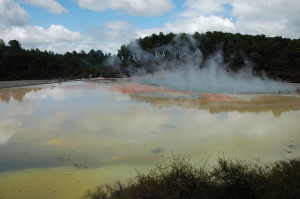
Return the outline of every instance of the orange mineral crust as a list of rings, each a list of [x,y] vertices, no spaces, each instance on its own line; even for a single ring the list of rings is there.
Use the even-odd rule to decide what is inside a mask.
[[[162,91],[169,92],[176,91],[168,88],[162,87],[161,87],[150,85],[132,84],[114,84],[116,85],[111,85],[109,89],[110,92],[114,92],[131,93],[148,92],[155,92]]]

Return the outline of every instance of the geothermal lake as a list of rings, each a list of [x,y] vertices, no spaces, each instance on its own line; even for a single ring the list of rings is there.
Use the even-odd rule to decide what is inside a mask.
[[[126,80],[99,80],[97,81],[83,81],[48,84],[4,89],[0,89],[0,198],[80,198],[87,189],[94,189],[97,185],[127,179],[136,175],[136,170],[146,172],[157,164],[167,160],[172,154],[188,155],[193,163],[199,163],[209,158],[209,164],[214,164],[220,154],[228,157],[265,162],[299,156],[300,150],[300,95],[256,94],[233,94],[195,93],[179,91],[156,85],[145,85]]]

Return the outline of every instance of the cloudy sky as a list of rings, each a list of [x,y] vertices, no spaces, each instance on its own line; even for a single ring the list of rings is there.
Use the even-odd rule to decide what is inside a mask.
[[[218,31],[256,35],[263,34],[270,36],[280,36],[294,39],[300,37],[300,19],[299,14],[300,0],[205,0],[0,0],[0,38],[7,42],[14,39],[19,41],[23,48],[29,49],[34,48],[61,53],[74,50],[78,52],[82,50],[87,52],[91,49],[100,50],[104,52],[115,54],[122,44],[127,44],[134,39],[161,32],[166,34],[170,32],[177,33],[192,33],[196,31],[203,33],[210,31]]]

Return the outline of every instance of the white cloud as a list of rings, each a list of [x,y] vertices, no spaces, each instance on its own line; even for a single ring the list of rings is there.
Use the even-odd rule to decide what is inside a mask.
[[[255,35],[262,34],[270,36],[276,36],[281,35],[286,36],[288,35],[286,31],[287,27],[287,24],[285,20],[272,21],[262,20],[257,20],[253,21],[250,21],[246,23],[238,22],[237,21],[236,25],[240,31],[238,32],[245,33]],[[297,37],[297,34],[295,34],[292,32],[288,34],[290,35],[289,36],[293,38]]]
[[[87,45],[84,49],[85,45],[80,44],[81,42],[80,43],[76,43],[70,44],[63,42],[55,42],[53,43],[45,44],[41,44],[35,45],[34,48],[37,48],[42,51],[46,50],[47,51],[51,51],[57,53],[63,54],[67,52],[73,52],[74,50],[78,52],[79,52],[82,50],[87,51],[85,50],[90,49]],[[30,44],[27,45],[29,46],[25,46],[25,48],[31,48],[34,46],[30,46]],[[23,45],[21,46],[24,47]]]
[[[134,16],[156,16],[161,15],[165,12],[170,12],[174,6],[172,3],[172,0],[117,0],[75,0],[81,8],[85,8],[98,12],[102,12],[108,9],[110,9],[126,13],[128,13]]]
[[[300,38],[300,20],[298,16],[300,4],[300,1],[294,0],[280,0],[260,1],[256,0],[252,1],[239,1],[235,0],[232,4],[234,8],[232,13],[237,19],[237,26],[240,32],[244,33],[257,34],[264,34],[270,36],[274,36],[278,35],[286,37],[296,38]]]
[[[14,26],[6,29],[0,32],[1,37],[6,43],[10,40],[18,40],[24,49],[37,48],[43,51],[52,51],[56,53],[62,53],[75,51],[79,52],[82,50],[88,52],[92,49],[99,49],[106,53],[116,54],[118,49],[122,44],[130,42],[130,40],[136,37],[131,37],[129,32],[125,33],[125,32],[130,30],[131,24],[124,22],[109,22],[103,26],[105,30],[102,35],[95,35],[94,34],[95,38],[83,36],[80,32],[76,31],[72,31],[60,25],[52,25],[46,29],[40,26],[26,25],[22,27]]]
[[[188,19],[180,19],[175,21],[175,23],[169,23],[165,24],[165,29],[170,32],[171,31],[179,33],[180,32],[193,33],[197,31],[200,32],[215,31],[232,32],[236,32],[236,29],[234,23],[229,20],[218,16],[211,15],[207,17],[201,16],[196,18]]]
[[[48,29],[38,26],[27,25],[22,27],[14,26],[6,29],[0,33],[2,39],[7,42],[10,40],[18,40],[21,44],[23,48],[27,49],[34,48],[38,48],[41,50],[53,51],[57,53],[64,53],[67,51],[73,51],[76,47],[74,43],[83,43],[90,40],[79,32],[77,31],[72,31],[60,25],[51,25]],[[68,43],[72,43],[72,45],[68,45]]]
[[[132,29],[132,24],[129,23],[124,21],[111,21],[109,22],[108,22],[103,25],[104,29],[105,35],[106,40],[124,43],[125,42],[130,42],[130,40],[137,36]]]
[[[28,22],[28,14],[22,7],[17,4],[12,0],[0,0],[0,22],[2,21],[8,25],[22,26]],[[2,25],[0,24],[2,26],[0,30],[5,28],[3,24]]]
[[[65,25],[52,25],[49,27],[44,27],[30,25],[28,19],[28,13],[16,3],[21,1],[48,9],[50,12],[59,14],[68,12],[68,10],[60,5],[57,0],[20,0],[16,1],[10,0],[0,0],[0,38],[7,42],[10,40],[15,39],[21,43],[23,48],[38,48],[41,50],[53,51],[57,53],[62,53],[75,50],[78,52],[81,50],[99,49],[106,53],[110,52],[114,55],[122,44],[127,44],[132,40],[150,35],[154,33],[164,32],[165,34],[170,32],[177,33],[188,33],[214,31],[218,31],[247,34],[264,34],[268,36],[280,36],[292,38],[300,38],[300,19],[298,14],[300,5],[300,1],[296,0],[270,0],[266,1],[254,0],[249,1],[239,0],[187,0],[182,2],[185,9],[180,13],[175,13],[171,19],[166,19],[165,26],[148,29],[144,28],[142,29],[137,25],[131,24],[130,21],[109,21],[101,25],[97,24],[97,28],[90,28],[85,33],[89,36],[85,36],[78,31],[72,31]],[[80,7],[99,12],[103,12],[109,9],[121,13],[125,13],[137,16],[156,16],[173,10],[174,6],[171,0],[72,0],[78,3]],[[231,5],[226,8],[225,4]],[[130,20],[131,16],[125,19]],[[139,17],[139,21],[144,19]]]
[[[91,49],[99,49],[103,51],[105,53],[117,54],[117,50],[119,49],[121,45],[126,44],[135,39],[140,35],[136,30],[131,23],[124,21],[109,21],[104,24],[96,28],[88,30],[89,40],[89,42],[83,45],[78,46],[77,50],[78,49],[82,48],[83,50],[88,51]]]
[[[103,44],[99,42],[91,41],[82,41],[84,42],[79,42],[70,44],[62,42],[53,43],[49,44],[44,44],[36,46],[36,48],[38,48],[43,51],[45,50],[48,51],[52,51],[56,53],[60,53],[63,54],[66,52],[71,52],[75,51],[79,53],[79,52],[83,50],[84,51],[87,53],[92,49],[96,50],[100,50],[104,53],[109,53],[114,54],[116,55],[119,48],[120,48],[120,44],[113,45]]]
[[[187,0],[184,4],[183,6],[188,8],[186,10],[179,14],[179,16],[188,17],[190,18],[197,17],[205,15],[210,15],[216,13],[220,13],[225,11],[225,9],[222,5],[223,0],[209,0],[211,1],[203,0]]]
[[[29,5],[38,6],[45,8],[50,12],[56,14],[68,13],[68,10],[61,5],[61,4],[54,0],[23,0],[21,1],[31,4]]]
[[[170,32],[177,33],[181,33],[183,32],[192,34],[197,31],[197,32],[204,33],[208,31],[217,31],[247,34],[257,35],[258,34],[264,34],[268,36],[280,36],[292,38],[300,38],[300,20],[298,17],[298,9],[300,6],[300,1],[286,0],[288,1],[280,0],[275,0],[263,1],[255,0],[251,1],[229,0],[213,0],[209,1],[201,0],[187,0],[184,5],[187,8],[181,13],[174,15],[174,20],[169,22],[165,23],[163,27],[151,29],[135,29],[137,35],[134,39],[140,37],[144,37],[155,33],[164,32],[165,34]],[[227,15],[228,18],[226,18],[225,12],[229,12],[223,4],[228,4],[232,6],[231,15]],[[237,21],[232,20],[234,16]]]
[[[130,42],[132,39],[136,39],[138,35],[135,29],[131,23],[124,21],[109,21],[104,24],[96,28],[88,30],[88,34],[94,39],[92,40],[98,41],[104,44],[104,43],[109,45],[118,43],[122,45],[122,44]]]
[[[236,0],[231,2],[234,8],[232,14],[237,17],[241,20],[245,20],[247,21],[261,19],[268,19],[270,20],[286,18],[291,19],[295,19],[299,18],[297,17],[299,10],[300,5],[300,1],[294,0],[277,0],[261,1],[257,0],[249,1],[238,1]]]
[[[21,43],[25,43],[30,44],[28,43],[37,44],[42,43],[63,42],[70,42],[81,41],[84,37],[77,31],[74,32],[60,25],[52,25],[47,29],[45,29],[39,26],[38,26],[27,25],[23,27],[19,27],[15,26],[10,28],[3,31],[2,34],[3,39],[7,41],[13,39],[15,39],[21,42]]]
[[[118,44],[112,45],[114,44],[109,45],[99,44],[93,49],[99,49],[105,53],[111,53],[112,55],[116,55],[119,49],[120,49],[120,45]],[[92,48],[87,49],[89,50]]]
[[[105,24],[107,31],[111,31],[109,32],[112,33],[116,31],[119,31],[130,28],[131,26],[131,24],[127,22],[123,21],[110,21]]]
[[[158,34],[159,32],[163,32],[166,34],[171,32],[176,34],[177,33],[188,33],[192,34],[196,32],[196,31],[200,33],[210,31],[236,32],[237,32],[236,28],[234,23],[228,19],[224,19],[224,18],[217,16],[211,15],[207,17],[203,16],[202,16],[195,18],[183,19],[179,19],[172,23],[166,23],[163,28],[153,29],[144,30],[140,30],[138,31],[139,37],[144,37],[148,35],[150,35],[154,33]]]
[[[300,1],[294,0],[271,0],[267,1],[253,0],[249,1],[233,0],[213,0],[209,1],[203,0],[187,0],[183,6],[187,8],[182,13],[176,14],[176,17],[184,17],[183,19],[177,18],[172,22],[166,23],[164,27],[154,30],[145,30],[140,32],[147,33],[154,31],[157,33],[161,31],[165,32],[169,32],[171,31],[175,33],[181,32],[192,33],[196,31],[200,32],[213,31],[234,32],[232,33],[239,32],[245,34],[264,34],[268,36],[280,36],[294,38],[300,38],[300,19],[298,15],[300,5]],[[225,12],[227,11],[224,6],[226,4],[231,5],[233,9],[228,13],[232,14],[226,18]],[[233,16],[237,21],[233,20]]]

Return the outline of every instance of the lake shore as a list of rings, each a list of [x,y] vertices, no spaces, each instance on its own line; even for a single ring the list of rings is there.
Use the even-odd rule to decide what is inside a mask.
[[[53,79],[49,80],[24,80],[8,81],[0,81],[0,89],[5,88],[10,88],[14,87],[27,86],[43,84],[58,83],[59,83],[59,80],[57,79]]]
[[[59,79],[50,79],[48,80],[23,80],[5,81],[0,81],[0,89],[7,88],[17,87],[26,86],[36,85],[43,84],[59,83],[60,82]],[[105,80],[105,82],[110,81],[131,82],[130,81],[132,80],[129,78],[110,78],[96,77],[98,78],[94,78],[88,79],[90,78],[84,79],[78,79],[63,81],[61,82],[76,81],[90,81],[101,80]]]

